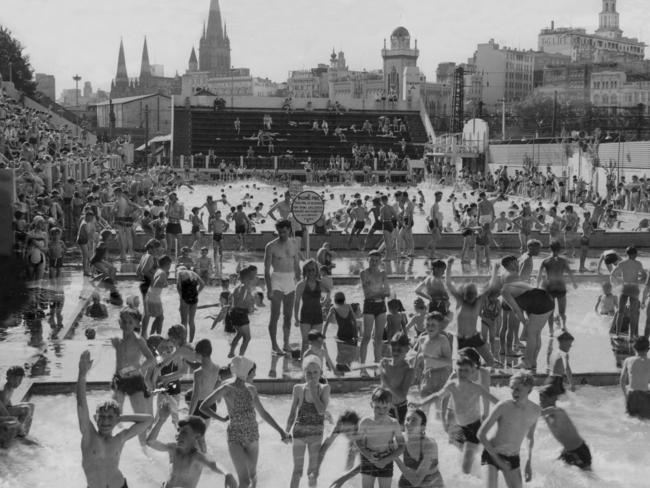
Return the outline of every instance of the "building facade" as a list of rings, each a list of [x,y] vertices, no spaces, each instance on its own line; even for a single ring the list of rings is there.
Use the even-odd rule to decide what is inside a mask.
[[[384,47],[381,52],[383,62],[384,84],[383,88],[387,97],[402,100],[413,97],[419,90],[419,85],[416,90],[416,85],[420,83],[421,77],[417,63],[419,52],[417,48],[417,40],[415,40],[415,45],[411,49],[411,37],[409,32],[405,27],[400,26],[393,31],[390,38],[390,49],[386,45],[386,40],[384,40]]]
[[[591,102],[596,107],[624,107],[628,108],[637,107],[642,103],[644,112],[648,114],[648,105],[650,105],[650,76],[644,75],[629,75],[622,71],[602,71],[591,74]]]
[[[209,72],[212,77],[225,77],[229,76],[231,67],[231,54],[230,41],[227,34],[226,24],[222,22],[221,12],[218,0],[211,0],[207,25],[207,30],[205,24],[199,44],[199,71]]]
[[[56,100],[56,94],[55,77],[52,75],[41,73],[36,73],[35,75],[36,89],[45,95],[52,100]]]
[[[572,61],[582,63],[597,63],[617,61],[643,60],[645,56],[645,44],[637,39],[624,37],[619,24],[619,14],[616,9],[616,0],[602,0],[602,10],[599,15],[599,27],[594,34],[588,34],[584,28],[556,28],[553,21],[550,28],[543,29],[538,36],[538,49],[542,52],[563,54],[570,57]]]

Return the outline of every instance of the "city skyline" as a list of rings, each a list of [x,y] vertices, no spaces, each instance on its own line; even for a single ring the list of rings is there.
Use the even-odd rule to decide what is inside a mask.
[[[418,41],[420,52],[419,66],[429,81],[435,81],[435,70],[439,62],[464,62],[473,54],[477,44],[493,39],[500,44],[521,49],[536,49],[539,31],[554,21],[557,27],[570,26],[596,30],[601,0],[569,2],[550,0],[541,4],[524,5],[516,0],[471,1],[473,17],[467,20],[463,15],[466,8],[437,1],[413,1],[404,6],[396,0],[333,0],[326,4],[300,5],[303,9],[296,12],[296,3],[285,0],[268,0],[262,4],[254,0],[220,0],[222,14],[231,40],[233,67],[250,67],[252,75],[283,82],[291,70],[308,69],[327,62],[332,49],[345,51],[350,68],[374,70],[381,67],[380,50],[394,28],[403,24]],[[58,95],[66,88],[74,88],[73,75],[78,74],[96,88],[107,90],[115,75],[120,38],[124,43],[129,77],[138,77],[143,40],[147,37],[151,63],[164,65],[166,77],[185,73],[192,46],[197,49],[209,6],[209,0],[179,1],[116,0],[110,4],[77,0],[0,0],[3,10],[3,22],[22,43],[35,71],[55,75]],[[624,35],[647,41],[644,29],[650,19],[645,0],[622,0],[617,3]],[[172,36],[166,33],[171,27],[179,31]],[[312,18],[319,20],[317,30]]]

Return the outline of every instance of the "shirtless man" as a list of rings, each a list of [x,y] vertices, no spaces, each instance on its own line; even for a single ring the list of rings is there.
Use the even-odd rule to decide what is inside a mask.
[[[201,412],[199,407],[205,398],[214,391],[219,381],[219,367],[211,360],[212,348],[211,342],[207,339],[203,339],[198,341],[194,349],[196,354],[200,357],[200,367],[194,371],[192,394],[188,410],[191,415],[201,417],[205,422],[205,426],[208,427],[210,419]],[[200,446],[205,447],[204,443]]]
[[[431,259],[435,258],[437,244],[440,240],[443,227],[443,216],[440,211],[439,204],[444,194],[440,191],[435,192],[435,200],[430,210],[428,228],[431,234],[431,240],[427,247],[431,249],[430,256]]]
[[[162,486],[172,488],[196,488],[202,473],[203,467],[207,467],[214,472],[225,475],[225,488],[237,488],[237,483],[234,476],[214,461],[207,458],[197,447],[205,443],[204,436],[206,429],[206,423],[200,418],[196,416],[191,416],[179,421],[176,442],[166,444],[156,439],[170,412],[169,404],[164,404],[161,408],[161,415],[149,434],[147,438],[147,445],[156,450],[168,453],[171,465],[171,471],[167,482]]]
[[[280,201],[271,207],[268,212],[268,216],[273,220],[277,222],[283,220],[287,220],[291,212],[291,194],[287,191],[284,195],[284,200]],[[278,219],[275,214],[276,210],[280,218]]]
[[[457,370],[456,377],[448,381],[442,390],[429,396],[414,404],[418,409],[446,396],[452,398],[454,415],[457,426],[451,437],[461,448],[463,452],[462,469],[464,473],[470,474],[476,451],[479,444],[477,433],[480,427],[482,418],[481,413],[481,399],[494,403],[498,402],[497,398],[492,395],[481,385],[471,380],[477,369],[475,363],[468,356],[460,355],[456,362]]]
[[[497,279],[498,267],[494,266],[491,282],[480,294],[478,291],[475,284],[471,283],[465,284],[460,292],[451,281],[451,269],[453,265],[454,257],[448,259],[447,267],[446,280],[446,287],[456,300],[458,312],[457,317],[458,333],[457,338],[459,350],[468,347],[476,349],[486,362],[488,367],[492,367],[494,363],[490,348],[482,338],[480,333],[477,329],[477,324],[479,315],[483,307],[484,298],[493,288]]]
[[[385,300],[390,294],[390,290],[386,273],[378,268],[381,261],[381,254],[377,251],[371,251],[369,254],[369,267],[361,271],[360,276],[361,283],[364,295],[363,314],[363,330],[362,339],[360,347],[360,362],[365,365],[368,346],[374,330],[374,355],[375,363],[379,363],[382,357],[382,345],[383,333],[386,322],[386,312],[387,312]],[[368,376],[367,370],[361,369],[361,376]]]
[[[388,197],[385,195],[381,197],[381,207],[379,213],[383,228],[384,243],[386,255],[386,259],[389,260],[395,258],[396,245],[394,232],[395,232],[397,217],[397,213],[392,205],[390,205],[388,201]]]
[[[574,289],[577,289],[577,284],[567,259],[558,255],[562,247],[559,241],[553,240],[550,244],[551,256],[543,260],[540,266],[537,279],[537,286],[545,289],[548,293],[557,303],[561,329],[566,331],[566,307],[567,303],[566,296],[566,284],[564,278],[565,273],[568,275],[572,282]],[[553,333],[553,327],[554,317],[552,312],[548,323],[551,336]]]
[[[209,219],[213,218],[217,210],[218,201],[215,201],[211,195],[206,196],[206,202],[198,209],[200,210],[205,207],[208,212],[209,215]]]
[[[625,315],[626,305],[629,303],[630,334],[636,337],[638,334],[638,325],[640,304],[639,299],[640,291],[639,284],[645,281],[645,272],[641,263],[636,260],[637,254],[637,249],[631,245],[625,250],[628,258],[620,262],[611,273],[610,280],[613,286],[622,285],[619,301],[619,310],[616,327],[618,333],[621,329]]]
[[[500,200],[497,198],[489,201],[485,192],[481,192],[478,196],[479,198],[477,203],[478,213],[478,222],[481,226],[486,223],[492,224],[495,219],[495,214],[494,203]]]
[[[528,458],[524,470],[526,482],[530,482],[532,478],[532,450],[534,443],[534,435],[541,408],[528,399],[533,386],[534,380],[532,375],[521,372],[511,376],[510,383],[512,399],[500,401],[478,430],[477,437],[484,447],[481,462],[487,466],[486,488],[498,488],[498,472],[501,471],[508,488],[522,488],[522,481],[520,466],[520,450],[524,437],[528,437]],[[488,434],[496,423],[496,432],[488,439]]]
[[[130,308],[124,308],[120,311],[119,324],[123,334],[122,338],[112,338],[111,342],[116,352],[116,372],[112,380],[111,387],[114,392],[114,398],[121,409],[126,395],[128,396],[134,413],[152,414],[152,403],[147,399],[150,395],[148,386],[145,382],[145,373],[149,367],[156,365],[156,360],[143,338],[135,334],[134,329],[140,325],[139,312]],[[144,446],[145,440],[144,432],[140,432],[140,441]]]
[[[526,242],[527,251],[518,259],[519,269],[519,276],[522,281],[530,282],[533,270],[533,257],[538,256],[540,252],[542,245],[540,241],[535,239],[532,239]]]
[[[404,243],[403,254],[409,257],[414,257],[414,242],[412,230],[414,223],[413,217],[414,211],[414,204],[409,198],[407,192],[402,192],[400,199],[401,214],[402,228],[398,234]]]
[[[85,351],[80,355],[78,377],[76,390],[78,422],[82,437],[81,442],[82,465],[86,478],[88,488],[128,488],[127,482],[119,469],[119,463],[123,447],[126,441],[138,435],[143,435],[153,421],[152,414],[121,415],[121,407],[114,401],[109,401],[99,404],[96,409],[95,417],[96,427],[92,423],[89,414],[86,393],[86,376],[92,365],[89,352]],[[113,436],[113,430],[120,422],[133,422],[130,427]]]
[[[11,366],[6,373],[6,382],[0,393],[0,420],[6,420],[7,417],[16,419],[20,426],[16,434],[28,443],[33,443],[27,439],[32,423],[35,407],[33,403],[12,403],[12,396],[17,388],[20,386],[25,376],[25,370],[20,366]]]
[[[282,355],[289,350],[289,340],[296,282],[300,281],[301,275],[299,251],[294,243],[290,240],[291,230],[291,223],[287,220],[281,220],[276,223],[278,237],[266,245],[264,257],[264,274],[267,292],[267,297],[271,303],[271,311],[268,328],[271,339],[272,350],[273,354]],[[283,349],[280,348],[277,342],[277,325],[281,309],[283,313]]]
[[[650,382],[650,359],[648,359],[648,351],[650,348],[650,344],[647,338],[643,337],[639,337],[634,344],[635,356],[629,357],[624,361],[620,378],[620,384],[626,403],[626,411],[628,415],[644,419],[650,419],[650,393],[647,386]]]
[[[363,201],[361,199],[357,199],[355,203],[356,206],[350,211],[350,218],[354,221],[353,227],[350,232],[348,240],[348,250],[351,246],[354,235],[359,236],[363,230],[365,226],[368,215],[367,211],[363,205]]]
[[[119,187],[114,190],[115,201],[113,206],[114,218],[114,223],[116,228],[121,260],[124,261],[127,255],[133,255],[133,250],[134,231],[133,226],[134,222],[133,213],[141,208],[127,198]]]
[[[166,206],[165,213],[168,222],[166,228],[167,249],[169,253],[172,253],[172,248],[176,249],[178,236],[182,233],[181,220],[184,220],[185,213],[183,204],[179,202],[176,193],[171,193],[169,196],[169,202]]]

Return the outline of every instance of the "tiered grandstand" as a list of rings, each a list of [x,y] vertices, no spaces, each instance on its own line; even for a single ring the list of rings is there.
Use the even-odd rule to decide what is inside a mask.
[[[215,110],[209,107],[194,107],[188,108],[176,106],[174,114],[174,156],[207,155],[211,150],[214,155],[207,167],[215,167],[222,160],[239,163],[241,157],[245,158],[246,168],[269,168],[269,158],[277,157],[278,169],[297,170],[301,168],[300,163],[310,158],[315,165],[322,167],[333,156],[345,157],[356,171],[352,157],[352,148],[354,144],[358,146],[372,146],[377,153],[380,149],[387,153],[391,150],[398,155],[400,161],[406,156],[411,159],[422,158],[423,145],[428,139],[419,112],[409,111],[352,111],[341,113],[323,110],[286,112],[280,110],[230,109]],[[379,117],[388,117],[392,122],[396,117],[404,122],[407,131],[388,136],[377,131]],[[314,120],[320,127],[325,120],[330,128],[326,136],[323,130],[313,130]],[[271,130],[265,129],[263,121],[266,113],[272,118]],[[372,124],[372,135],[362,129],[366,120]],[[258,134],[261,129],[264,133],[264,142],[258,146]],[[240,122],[240,134],[235,133],[234,122],[238,118]],[[334,133],[337,127],[344,133],[344,140]],[[246,157],[250,147],[255,153],[253,157]],[[272,141],[272,153],[268,146],[268,141]],[[405,141],[406,151],[401,150]],[[382,169],[383,164],[379,164],[377,169]]]

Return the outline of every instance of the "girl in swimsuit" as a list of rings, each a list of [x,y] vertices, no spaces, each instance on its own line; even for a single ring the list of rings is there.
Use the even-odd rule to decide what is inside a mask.
[[[398,483],[399,488],[440,488],[444,486],[443,479],[438,469],[438,450],[436,442],[425,435],[427,419],[426,414],[422,411],[417,409],[408,411],[405,422],[405,447],[403,459],[396,459],[396,464],[402,473]]]
[[[309,486],[315,486],[317,482],[319,463],[319,452],[323,438],[325,416],[330,396],[330,385],[319,383],[322,373],[320,360],[312,354],[304,361],[303,368],[305,383],[295,385],[293,389],[293,401],[287,423],[287,432],[293,431],[293,455],[294,465],[290,488],[298,488],[302,476],[306,448],[308,450],[309,458],[307,473],[309,481]]]
[[[256,474],[259,451],[259,432],[256,416],[256,412],[279,433],[283,442],[289,442],[291,438],[277,423],[265,409],[261,403],[255,386],[250,383],[254,377],[256,366],[254,362],[247,358],[238,355],[232,360],[231,367],[234,377],[223,383],[212,393],[208,396],[200,406],[200,411],[208,417],[219,420],[224,420],[211,407],[223,399],[227,408],[230,422],[227,429],[228,446],[232,462],[237,472],[240,488],[249,488],[256,485]]]
[[[194,342],[195,330],[195,316],[197,308],[199,294],[206,284],[203,281],[195,272],[181,266],[177,267],[177,290],[179,294],[179,309],[182,325],[188,328],[189,332],[189,342]]]
[[[309,260],[302,266],[303,278],[296,286],[294,309],[296,325],[300,327],[302,342],[301,350],[303,354],[308,346],[307,336],[311,330],[315,330],[322,331],[323,325],[323,316],[321,304],[322,290],[329,291],[329,289],[324,282],[319,279],[319,267],[315,260]]]

